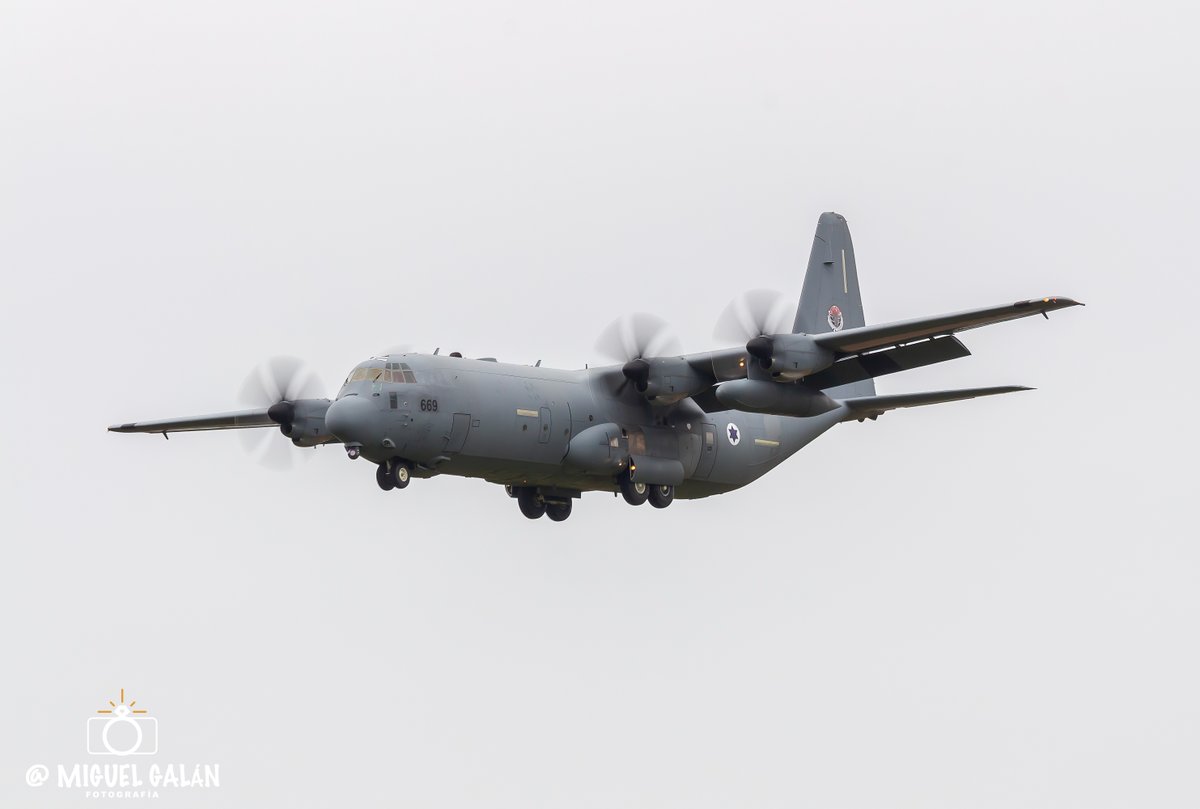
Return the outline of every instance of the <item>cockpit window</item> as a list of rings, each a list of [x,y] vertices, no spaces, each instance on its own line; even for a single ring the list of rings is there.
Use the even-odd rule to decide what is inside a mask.
[[[407,363],[395,362],[391,362],[387,364],[385,381],[391,381],[397,383],[415,383],[416,379],[414,374]]]
[[[408,364],[397,362],[387,362],[385,368],[362,367],[354,369],[346,380],[347,384],[352,382],[367,381],[375,383],[416,383],[416,376]]]

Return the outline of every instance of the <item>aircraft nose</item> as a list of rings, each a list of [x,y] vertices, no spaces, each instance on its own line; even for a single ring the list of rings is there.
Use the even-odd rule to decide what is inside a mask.
[[[350,395],[334,401],[327,410],[325,417],[326,426],[330,433],[344,443],[361,442],[369,427],[376,410],[370,403],[355,395]]]

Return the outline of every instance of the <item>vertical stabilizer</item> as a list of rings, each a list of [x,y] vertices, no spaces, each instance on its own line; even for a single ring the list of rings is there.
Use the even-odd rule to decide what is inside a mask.
[[[845,218],[836,213],[828,212],[820,215],[792,333],[817,334],[865,326],[865,321],[852,241]],[[875,395],[874,381],[869,379],[825,391],[833,398],[844,398]]]

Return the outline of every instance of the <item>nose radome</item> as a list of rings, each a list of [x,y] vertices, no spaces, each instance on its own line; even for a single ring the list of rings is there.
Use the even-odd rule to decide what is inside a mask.
[[[360,441],[368,430],[375,410],[370,403],[353,394],[334,401],[326,412],[325,419],[326,426],[330,433],[344,443]]]

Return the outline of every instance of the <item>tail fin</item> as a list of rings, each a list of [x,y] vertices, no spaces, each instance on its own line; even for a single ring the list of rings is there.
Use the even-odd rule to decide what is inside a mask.
[[[866,326],[852,242],[845,218],[835,212],[825,212],[819,219],[792,333],[817,334]],[[833,398],[848,398],[875,395],[874,380],[868,379],[825,391]]]

